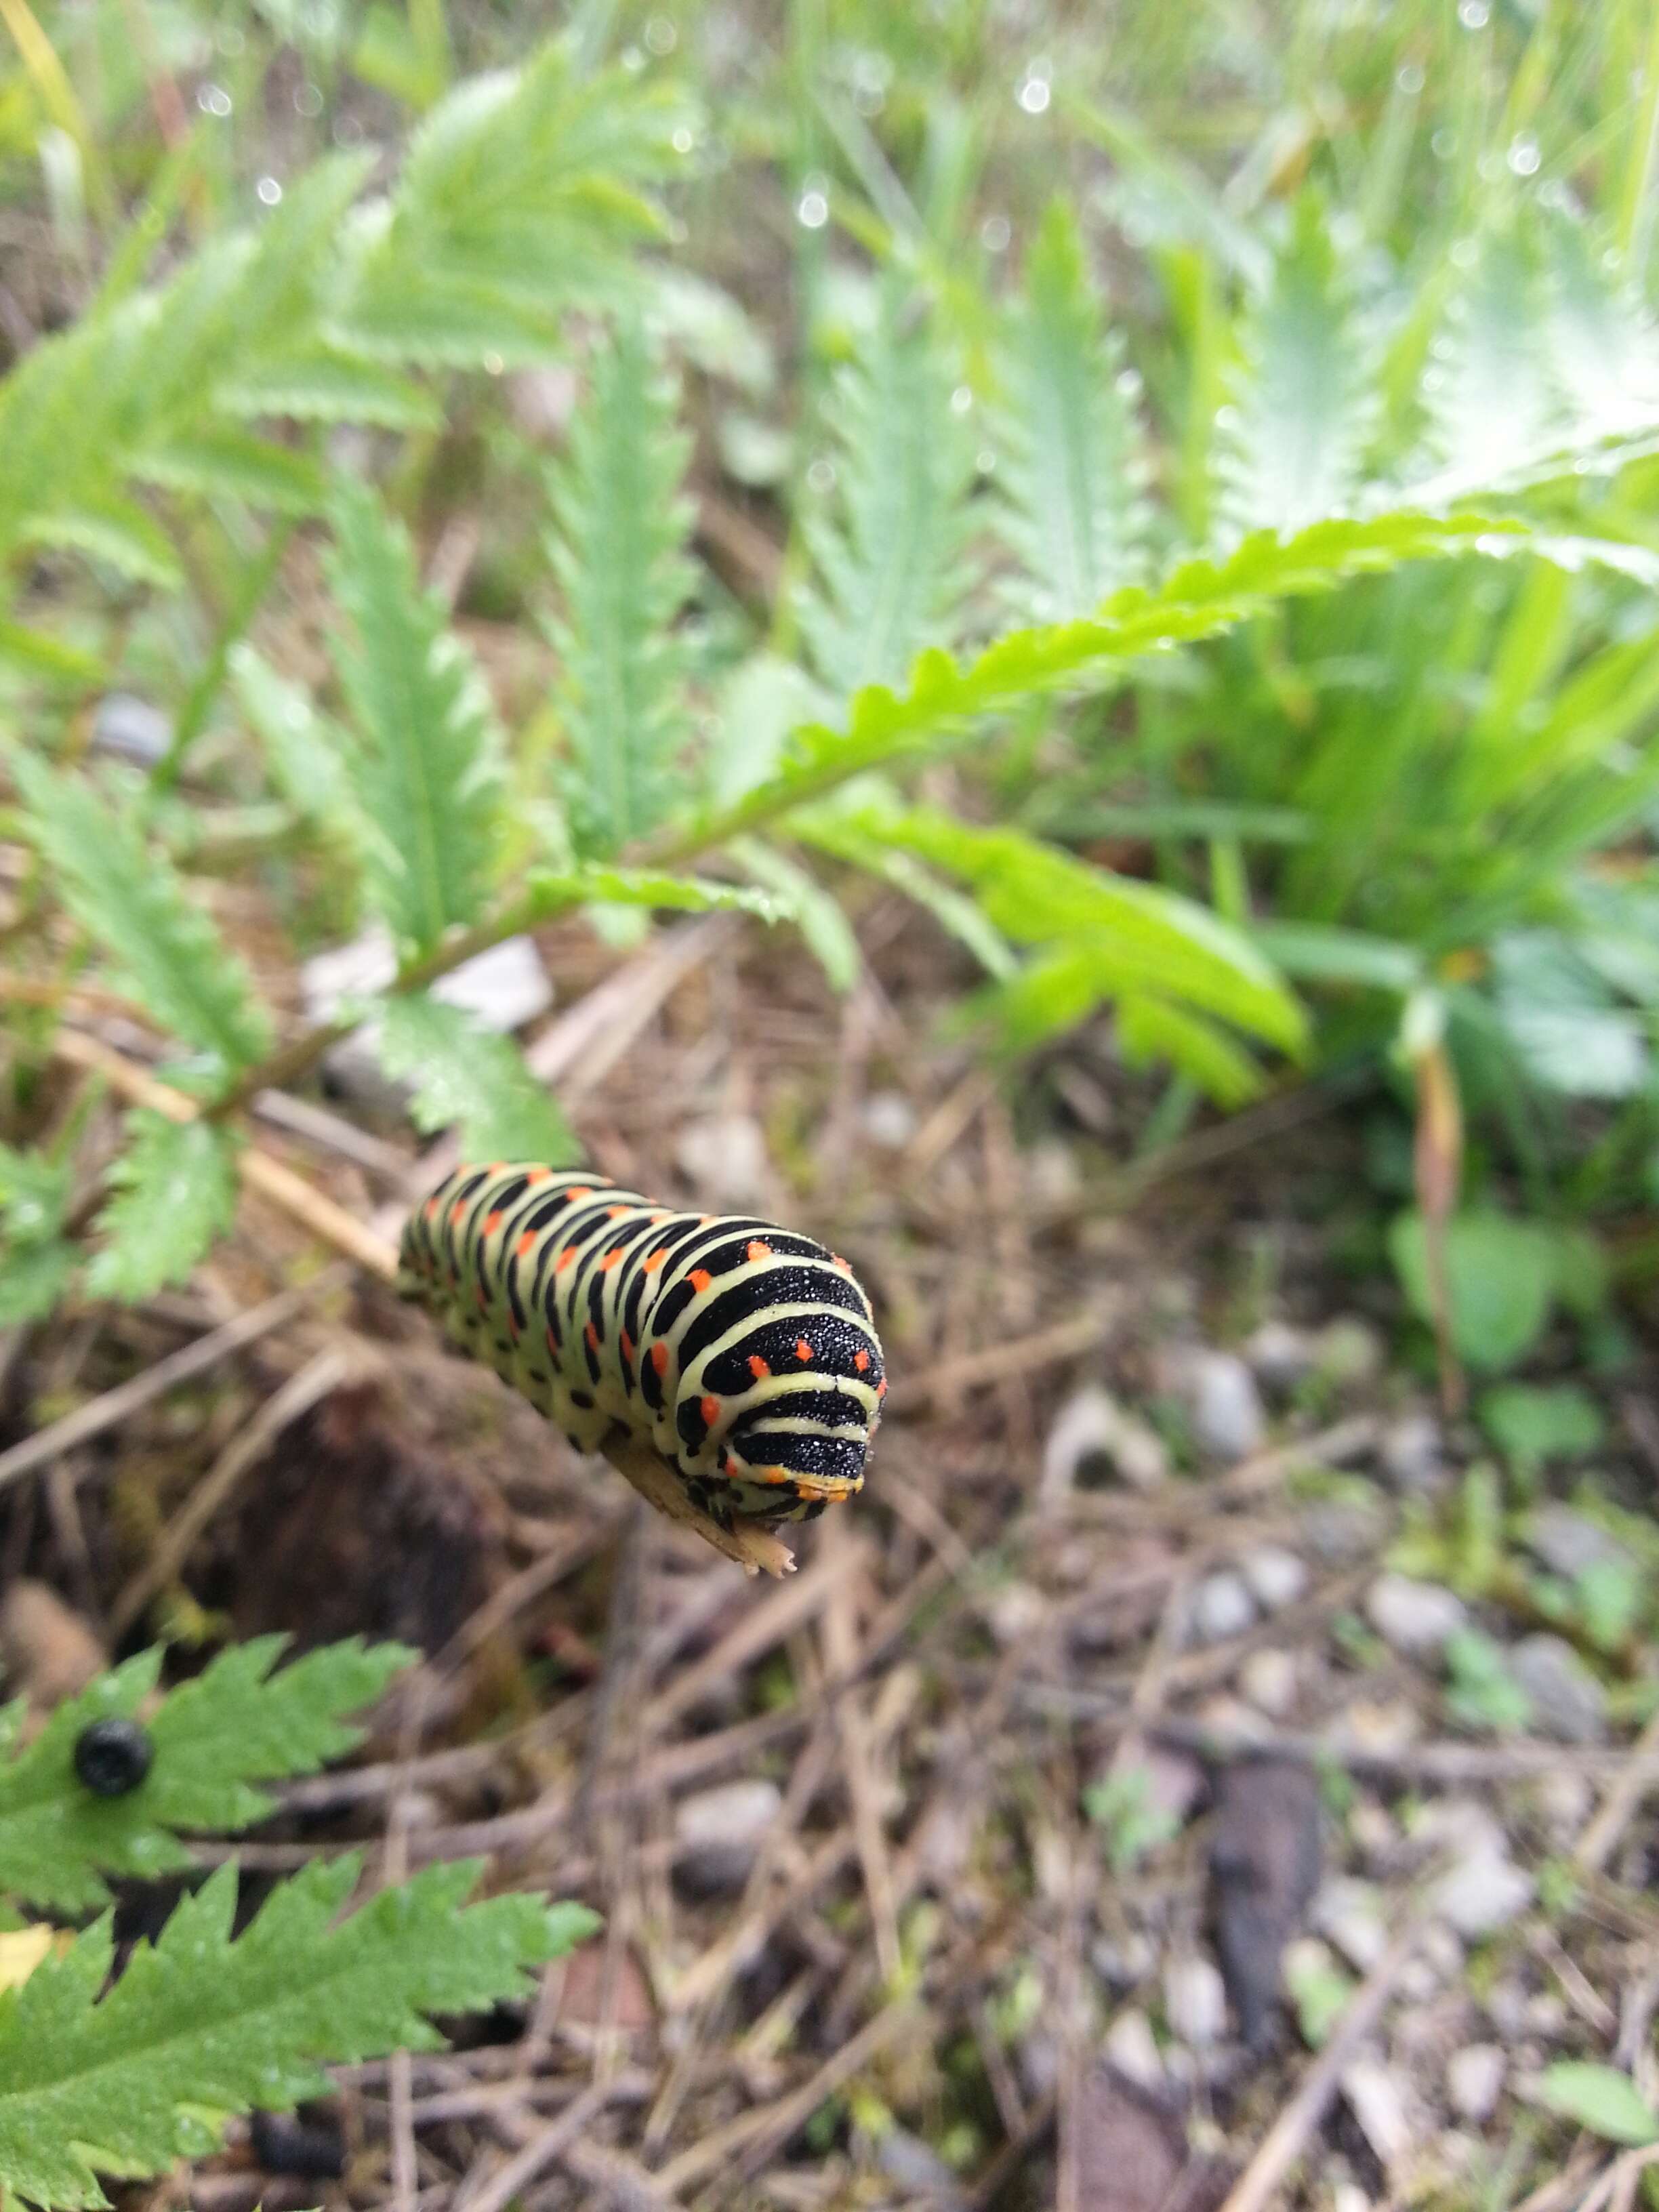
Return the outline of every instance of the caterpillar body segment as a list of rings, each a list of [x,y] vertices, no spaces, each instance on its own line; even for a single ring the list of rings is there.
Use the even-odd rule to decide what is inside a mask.
[[[845,1262],[813,1241],[755,1219],[673,1212],[593,1174],[528,1163],[459,1167],[410,1216],[400,1243],[398,1289],[440,1314],[457,1346],[491,1366],[556,1423],[579,1450],[597,1450],[617,1426],[647,1440],[674,1470],[691,1502],[720,1526],[810,1519],[859,1489],[887,1384],[869,1302]]]

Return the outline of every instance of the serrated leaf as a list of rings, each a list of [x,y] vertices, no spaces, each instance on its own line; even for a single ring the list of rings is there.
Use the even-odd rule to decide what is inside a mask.
[[[327,424],[352,423],[406,432],[434,428],[442,420],[441,410],[433,393],[392,368],[319,343],[268,362],[252,363],[215,392],[215,405],[225,413],[250,417],[283,417]]]
[[[1109,592],[1138,580],[1145,568],[1145,466],[1138,429],[1121,384],[1123,349],[1106,329],[1103,303],[1088,274],[1080,231],[1066,202],[1050,204],[1027,259],[1024,295],[1012,313],[1000,358],[1004,392],[997,417],[1003,456],[998,476],[998,529],[1024,571],[1017,595],[1029,614],[1063,620],[1093,611]]]
[[[332,645],[351,714],[355,740],[348,763],[361,815],[374,836],[368,886],[376,908],[407,947],[428,951],[451,926],[477,918],[490,883],[501,830],[501,738],[487,689],[471,654],[449,629],[442,605],[419,585],[409,536],[367,486],[343,478],[336,485],[330,510],[337,543],[329,569],[335,592],[356,633],[349,643],[337,635]]]
[[[1305,191],[1295,209],[1288,239],[1275,259],[1272,278],[1241,331],[1243,358],[1226,408],[1218,418],[1215,451],[1218,512],[1227,530],[1238,532],[1266,527],[1291,532],[1348,508],[1359,484],[1361,455],[1376,416],[1375,397],[1341,281],[1340,264],[1319,200]]]
[[[18,751],[9,761],[27,809],[24,828],[51,870],[54,890],[70,912],[100,947],[118,981],[161,1026],[205,1056],[217,1078],[258,1060],[268,1047],[269,1028],[245,969],[165,861],[147,849],[131,817],[115,812],[84,780],[52,771],[34,757]]]
[[[1302,1012],[1270,965],[1247,939],[1205,908],[1157,887],[1110,874],[1015,830],[981,829],[935,811],[916,808],[894,812],[871,811],[848,817],[848,828],[874,843],[895,846],[971,883],[990,921],[1014,942],[1049,946],[1079,957],[1071,974],[1091,977],[1096,995],[1156,996],[1210,1012],[1294,1052],[1301,1048],[1306,1030]]]
[[[282,675],[252,646],[242,641],[232,648],[227,662],[231,682],[244,715],[262,742],[275,787],[301,817],[340,839],[357,859],[367,851],[370,840],[345,767],[349,743],[343,732],[320,711],[305,688]]]
[[[695,578],[685,552],[692,516],[682,489],[690,442],[676,426],[674,389],[657,369],[641,325],[624,321],[596,364],[591,393],[572,419],[567,454],[548,474],[554,520],[547,550],[562,603],[549,629],[560,662],[553,702],[570,749],[563,790],[578,848],[603,856],[655,828],[672,805],[690,724],[685,691],[686,652],[674,631]]]
[[[238,1940],[230,1939],[237,1888],[235,1869],[226,1866],[176,1908],[154,1947],[140,1944],[112,1990],[99,1997],[113,1953],[107,1917],[82,1935],[64,1958],[46,1960],[20,1989],[0,1993],[0,2179],[21,2198],[71,2209],[104,2204],[96,2168],[136,2176],[158,2172],[200,2139],[183,2108],[283,2110],[328,2087],[319,2063],[442,2046],[427,2015],[486,2007],[527,1990],[527,1970],[568,1948],[596,1924],[592,1915],[513,1894],[466,1905],[479,1874],[477,1862],[432,1867],[333,1925],[357,1877],[355,1858],[313,1864],[277,1888]]]
[[[1135,994],[1124,997],[1117,1015],[1116,1035],[1126,1060],[1135,1067],[1168,1061],[1218,1105],[1232,1109],[1260,1096],[1266,1086],[1261,1069],[1215,1024],[1158,998]]]
[[[571,870],[540,872],[531,877],[529,887],[536,901],[538,914],[546,916],[577,905],[599,904],[696,913],[720,911],[744,912],[772,923],[787,910],[775,894],[766,888],[643,869],[631,869],[593,864]]]
[[[829,702],[807,673],[795,664],[764,652],[742,663],[723,684],[717,702],[705,775],[708,797],[716,808],[731,807],[776,772],[791,732],[827,709]]]
[[[1560,412],[1551,378],[1545,342],[1546,314],[1540,274],[1534,256],[1520,236],[1493,235],[1482,243],[1472,269],[1462,274],[1424,383],[1431,449],[1453,482],[1472,489],[1504,478],[1507,471],[1546,451],[1559,431]]]
[[[1545,2069],[1539,2085],[1543,2102],[1553,2110],[1608,2142],[1639,2147],[1659,2142],[1659,2118],[1628,2075],[1613,2067],[1589,2062],[1559,2061]]]
[[[425,994],[408,994],[388,1000],[377,1022],[376,1050],[387,1075],[415,1086],[410,1114],[417,1127],[428,1132],[457,1126],[466,1153],[478,1158],[528,1158],[561,1164],[580,1158],[580,1149],[553,1098],[531,1073],[512,1039],[482,1029],[461,1010]]]
[[[205,1121],[175,1121],[142,1109],[127,1117],[127,1146],[109,1172],[115,1194],[97,1218],[106,1241],[88,1270],[88,1288],[92,1296],[135,1304],[167,1284],[182,1282],[234,1218],[237,1188],[234,1141],[229,1133]]]
[[[922,648],[953,639],[969,585],[967,496],[975,447],[965,419],[951,404],[960,380],[947,348],[925,321],[902,328],[903,302],[888,299],[873,337],[839,378],[830,413],[836,448],[835,490],[804,518],[804,534],[815,566],[812,586],[800,609],[800,627],[817,673],[834,691],[849,697],[868,684],[897,683]]]
[[[177,436],[140,459],[138,472],[144,480],[202,497],[228,497],[283,514],[303,517],[319,512],[325,501],[325,483],[321,471],[311,457],[228,425],[212,425],[190,434]]]
[[[37,1738],[0,1768],[0,1890],[59,1912],[80,1912],[107,1901],[103,1873],[148,1879],[191,1863],[178,1832],[239,1831],[267,1816],[273,1801],[255,1784],[311,1772],[354,1747],[362,1734],[343,1718],[371,1704],[414,1655],[397,1644],[365,1645],[359,1638],[325,1647],[276,1668],[285,1638],[270,1635],[224,1650],[196,1678],[169,1692],[144,1723],[154,1748],[150,1770],[139,1787],[118,1798],[94,1797],[80,1782],[73,1768],[73,1747],[82,1730],[95,1720],[134,1717],[145,1708],[159,1676],[161,1653],[142,1652],[57,1708]]]
[[[735,834],[833,789],[853,775],[939,744],[942,738],[1021,706],[1034,694],[1097,686],[1138,658],[1218,634],[1285,599],[1330,591],[1353,576],[1386,573],[1410,562],[1454,557],[1505,558],[1528,552],[1573,568],[1605,556],[1616,565],[1632,553],[1644,575],[1652,559],[1644,550],[1538,534],[1514,518],[1396,507],[1377,514],[1321,521],[1288,538],[1261,532],[1244,540],[1224,559],[1184,562],[1156,587],[1126,587],[1089,619],[1015,629],[963,664],[940,649],[926,650],[911,665],[901,689],[872,684],[855,694],[844,729],[811,723],[795,732],[785,768],[753,790],[720,820],[720,835]]]
[[[353,271],[334,318],[333,333],[348,349],[416,362],[508,365],[543,357],[557,335],[557,313],[574,299],[592,299],[616,289],[626,250],[660,228],[643,188],[680,167],[672,135],[686,120],[683,100],[663,85],[624,70],[581,71],[563,44],[548,46],[521,70],[478,76],[458,87],[428,116],[413,141],[392,204],[360,229],[349,252]]]
[[[131,501],[108,492],[100,501],[58,506],[53,512],[40,517],[26,532],[26,543],[76,551],[114,568],[132,580],[167,592],[179,588],[184,575],[167,536],[148,514]]]
[[[54,1239],[14,1246],[9,1242],[0,1246],[0,1328],[10,1327],[46,1317],[58,1306],[68,1291],[80,1257],[76,1248],[67,1242]]]

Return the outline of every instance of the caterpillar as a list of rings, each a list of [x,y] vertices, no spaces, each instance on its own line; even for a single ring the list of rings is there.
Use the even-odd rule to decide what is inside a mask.
[[[460,1166],[410,1215],[401,1238],[398,1289],[442,1316],[453,1341],[500,1374],[553,1420],[577,1450],[597,1450],[617,1425],[648,1441],[673,1470],[692,1504],[721,1527],[811,1519],[859,1490],[887,1385],[870,1304],[846,1261],[813,1241],[756,1219],[671,1211],[594,1174],[534,1164]]]

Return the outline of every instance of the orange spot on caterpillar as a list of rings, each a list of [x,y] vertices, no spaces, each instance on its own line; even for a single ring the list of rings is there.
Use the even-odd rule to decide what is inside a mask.
[[[700,1401],[700,1411],[706,1425],[711,1427],[719,1418],[721,1409],[720,1399],[712,1395],[706,1395]]]
[[[599,1340],[596,1328],[592,1322],[589,1321],[584,1328],[584,1339],[590,1351],[597,1352],[599,1349]]]
[[[797,1358],[803,1362],[809,1362],[813,1355],[812,1347],[804,1336],[797,1339],[794,1349]]]
[[[861,1349],[854,1354],[854,1364],[855,1370],[860,1373],[866,1372],[870,1364],[870,1356],[867,1351]]]
[[[652,1213],[648,1218],[649,1225],[657,1226],[669,1218],[667,1212],[659,1211]]]
[[[618,1205],[606,1208],[606,1218],[615,1219],[626,1214],[631,1210],[624,1206]]]
[[[888,1382],[884,1376],[876,1386],[876,1394],[878,1401],[884,1399],[888,1390]]]
[[[458,1200],[453,1203],[450,1211],[451,1222],[459,1222],[466,1211],[465,1201]]]
[[[439,1206],[439,1199],[434,1195],[428,1198],[425,1204],[424,1212],[428,1218],[436,1215]]]
[[[746,1257],[750,1263],[757,1263],[772,1256],[772,1248],[762,1240],[750,1240],[746,1248]]]
[[[549,1350],[556,1355],[558,1349],[558,1342],[552,1328],[550,1324],[546,1330],[546,1340]]]
[[[699,1218],[699,1227],[707,1227],[713,1223],[714,1217],[706,1214]]]
[[[526,1231],[518,1239],[514,1249],[516,1256],[522,1257],[527,1255],[535,1246],[538,1241],[537,1232]]]
[[[552,1170],[545,1167],[532,1168],[526,1171],[526,1184],[534,1187],[551,1179]]]
[[[621,1346],[623,1355],[631,1364],[634,1360],[635,1354],[635,1346],[631,1337],[627,1331],[623,1330],[620,1337]]]
[[[574,1264],[576,1255],[574,1248],[564,1248],[558,1254],[555,1262],[554,1273],[562,1273]]]
[[[668,1351],[665,1343],[658,1342],[652,1346],[650,1356],[653,1367],[659,1377],[663,1376],[668,1364]]]
[[[483,1285],[477,1285],[476,1296],[478,1310],[483,1311],[487,1308],[488,1303],[487,1294]]]
[[[770,1366],[764,1359],[757,1355],[750,1355],[747,1363],[751,1376],[757,1381],[770,1376],[772,1372]]]
[[[568,1199],[574,1201],[582,1200],[592,1195],[592,1188],[588,1186],[574,1186],[566,1194]]]
[[[850,1276],[852,1272],[850,1263],[839,1255],[831,1255],[832,1265],[838,1270]]]
[[[507,1318],[507,1322],[509,1336],[516,1344],[522,1332],[520,1326],[509,1310]]]
[[[486,1217],[483,1224],[483,1233],[487,1236],[493,1233],[499,1226],[503,1218],[501,1211],[498,1209],[490,1212]]]
[[[623,1248],[614,1248],[605,1255],[600,1263],[600,1273],[612,1272],[620,1265],[623,1256]]]
[[[666,1248],[658,1248],[647,1256],[642,1264],[642,1272],[647,1275],[655,1273],[660,1269],[668,1255]]]
[[[695,1291],[700,1294],[708,1290],[714,1279],[706,1269],[697,1268],[690,1273],[688,1279]]]

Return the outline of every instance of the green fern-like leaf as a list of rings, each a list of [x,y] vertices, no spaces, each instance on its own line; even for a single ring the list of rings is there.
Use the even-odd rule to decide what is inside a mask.
[[[355,265],[333,322],[333,336],[349,349],[411,362],[501,365],[543,357],[558,334],[557,315],[574,300],[590,300],[615,289],[628,246],[660,228],[645,189],[682,166],[672,137],[686,120],[684,102],[672,92],[625,71],[582,73],[563,45],[549,47],[522,70],[477,77],[457,88],[428,118],[412,145],[392,201],[364,214],[349,249]]]
[[[801,611],[801,628],[817,672],[833,690],[848,697],[869,684],[897,684],[920,650],[952,639],[968,585],[966,495],[973,465],[973,439],[952,398],[960,386],[948,349],[924,319],[908,327],[896,299],[888,301],[872,341],[840,377],[832,411],[836,456],[835,490],[806,518],[805,537],[814,565],[813,584]]]
[[[673,391],[657,371],[640,325],[623,323],[596,365],[591,397],[572,422],[568,454],[549,478],[555,523],[548,550],[562,600],[551,635],[561,661],[556,702],[571,751],[566,789],[574,833],[581,849],[601,855],[613,852],[661,822],[675,796],[678,769],[690,729],[684,690],[685,653],[673,629],[690,589],[694,572],[684,555],[691,514],[681,491],[690,442],[676,428]]]
[[[159,1677],[161,1653],[142,1652],[56,1710],[38,1737],[0,1767],[0,1890],[43,1908],[72,1914],[100,1906],[108,1899],[103,1873],[148,1879],[190,1866],[179,1832],[225,1832],[244,1828],[270,1814],[273,1801],[255,1784],[310,1772],[352,1748],[361,1735],[343,1717],[371,1703],[414,1655],[398,1646],[351,1641],[325,1647],[276,1668],[285,1638],[270,1636],[225,1650],[199,1676],[169,1692],[144,1723],[154,1748],[150,1771],[139,1787],[117,1798],[95,1797],[79,1782],[73,1767],[73,1747],[82,1729],[97,1720],[135,1717],[147,1705]]]
[[[209,424],[199,431],[173,438],[139,458],[137,471],[142,480],[202,498],[228,498],[299,518],[318,513],[325,501],[325,482],[319,466],[308,456],[270,440],[252,435],[235,424]]]
[[[274,787],[301,817],[340,841],[351,854],[361,858],[370,848],[370,833],[361,815],[345,764],[349,744],[343,732],[324,715],[305,688],[282,675],[252,646],[244,641],[233,647],[227,661],[233,689],[246,719],[262,743]]]
[[[128,1117],[128,1144],[110,1173],[115,1194],[98,1218],[106,1240],[88,1273],[90,1294],[133,1304],[166,1285],[183,1281],[234,1218],[237,1186],[233,1139],[226,1131],[206,1121],[178,1122],[142,1109]]]
[[[341,222],[367,171],[361,157],[339,157],[317,164],[257,232],[231,233],[196,254],[164,287],[96,305],[72,331],[35,349],[0,385],[0,447],[7,460],[0,477],[0,550],[52,531],[73,531],[76,518],[109,511],[124,477],[148,457],[205,427],[217,387],[235,385],[255,364],[286,351],[300,332],[315,329],[324,289],[337,258]]]
[[[1005,398],[998,416],[1004,460],[999,472],[998,527],[1023,570],[1016,595],[1028,616],[1062,620],[1093,611],[1110,591],[1139,580],[1145,567],[1145,464],[1124,380],[1122,347],[1106,327],[1102,301],[1089,276],[1081,235],[1067,205],[1052,204],[1027,258],[1024,294],[1015,310],[1000,358]]]
[[[257,1060],[267,1048],[270,1032],[245,969],[164,861],[148,849],[129,815],[115,812],[87,781],[53,771],[31,755],[15,753],[9,763],[26,805],[24,828],[46,861],[58,896],[101,949],[118,983],[167,1030],[188,1043],[206,1061],[205,1074],[213,1081]]]
[[[79,1261],[79,1252],[63,1233],[71,1197],[72,1178],[70,1165],[43,1152],[22,1152],[0,1144],[0,1328],[43,1317],[55,1307],[66,1291]]]
[[[1317,198],[1308,191],[1297,204],[1289,236],[1276,259],[1269,284],[1243,327],[1242,365],[1227,407],[1218,419],[1215,460],[1218,514],[1231,535],[1267,527],[1290,532],[1348,508],[1359,485],[1361,457],[1376,416],[1376,397],[1341,277],[1338,256]]]
[[[434,397],[416,382],[382,364],[362,359],[319,342],[305,344],[271,361],[251,362],[219,386],[215,395],[216,409],[228,415],[249,417],[275,416],[331,424],[349,422],[408,432],[437,427],[442,413]]]
[[[787,913],[787,902],[766,888],[644,869],[589,864],[571,870],[536,872],[529,880],[538,920],[582,905],[605,905],[691,913],[742,912],[771,923]]]
[[[114,1953],[109,1919],[100,1919],[63,1957],[46,1960],[20,1989],[0,1992],[0,2179],[15,2195],[42,2207],[100,2207],[98,2168],[139,2177],[163,2170],[182,2152],[204,2148],[200,2111],[281,2110],[327,2090],[319,2063],[442,2046],[427,2016],[480,2008],[523,1993],[529,1969],[568,1948],[598,1924],[590,1912],[514,1894],[467,1905],[479,1871],[477,1862],[433,1867],[335,1924],[356,1880],[355,1860],[314,1863],[276,1889],[239,1939],[231,1940],[237,1876],[228,1866],[177,1907],[154,1947],[140,1944],[113,1987],[102,1995]]]
[[[430,1131],[457,1126],[469,1153],[483,1158],[520,1158],[561,1163],[578,1158],[580,1150],[552,1097],[530,1073],[512,1039],[482,1029],[464,1011],[428,994],[409,994],[389,1000],[379,1021],[376,1050],[388,1075],[415,1085],[410,1111],[417,1127]]]
[[[1116,1023],[1117,1041],[1127,1061],[1139,1067],[1167,1061],[1220,1106],[1233,1109],[1260,1096],[1265,1085],[1261,1071],[1247,1053],[1216,1024],[1157,996],[1131,994],[1121,1000]]]
[[[441,603],[419,586],[408,535],[367,486],[343,479],[335,489],[331,512],[337,546],[330,568],[335,592],[356,633],[352,642],[335,640],[336,659],[351,713],[355,739],[348,762],[361,815],[374,836],[369,887],[374,904],[406,947],[429,950],[449,927],[477,918],[490,881],[500,830],[500,739],[489,697],[471,656],[448,628]]]
[[[854,697],[845,729],[811,723],[794,732],[785,767],[704,826],[708,834],[732,836],[811,801],[871,769],[941,745],[988,718],[1018,708],[1031,695],[1093,685],[1138,657],[1219,634],[1287,599],[1331,591],[1356,575],[1386,573],[1413,561],[1453,557],[1504,558],[1528,553],[1572,571],[1601,562],[1650,585],[1659,583],[1659,561],[1645,549],[1617,542],[1541,534],[1515,518],[1395,507],[1377,514],[1322,521],[1289,537],[1255,532],[1222,559],[1185,562],[1154,588],[1128,587],[1112,597],[1092,619],[1015,629],[964,664],[936,648],[920,654],[899,689],[872,684]]]
[[[1097,1000],[1108,994],[1161,999],[1213,1015],[1293,1052],[1301,1048],[1306,1032],[1302,1012],[1271,966],[1253,945],[1206,909],[1155,886],[1115,876],[1014,830],[980,829],[934,810],[915,808],[852,815],[846,826],[873,844],[896,847],[970,884],[991,922],[1012,941],[1075,955]]]
[[[1517,238],[1496,235],[1485,240],[1471,269],[1463,273],[1423,380],[1431,451],[1453,482],[1473,489],[1502,480],[1510,470],[1549,449],[1560,435],[1561,411],[1550,369],[1542,278],[1534,258]]]

